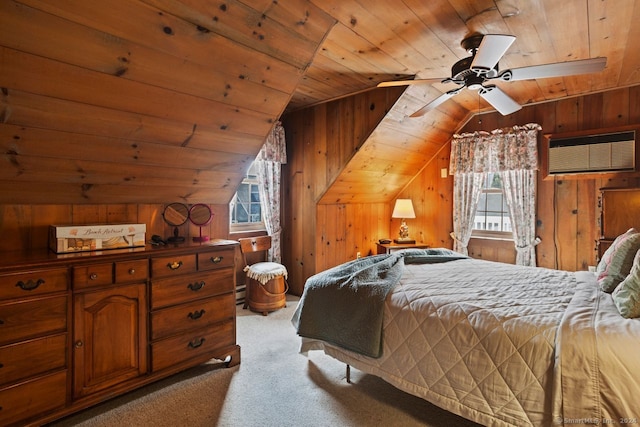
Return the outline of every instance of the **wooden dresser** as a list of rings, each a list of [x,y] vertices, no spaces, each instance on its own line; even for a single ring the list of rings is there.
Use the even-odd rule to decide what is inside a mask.
[[[599,220],[600,230],[600,237],[597,243],[597,254],[599,260],[615,239],[616,237],[633,227],[640,231],[640,188],[600,188],[599,202],[600,216]]]
[[[214,358],[225,361],[226,367],[240,363],[240,348],[236,343],[235,302],[235,254],[239,244],[234,241],[223,240],[197,244],[186,244],[73,254],[55,254],[48,252],[25,254],[3,254],[0,261],[0,425],[41,425]]]

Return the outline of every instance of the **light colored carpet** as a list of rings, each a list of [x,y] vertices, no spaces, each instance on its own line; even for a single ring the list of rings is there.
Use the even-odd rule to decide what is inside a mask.
[[[287,426],[303,427],[346,426],[397,426],[468,427],[477,425],[440,409],[419,398],[406,394],[378,378],[352,369],[350,385],[345,379],[345,365],[319,351],[310,351],[308,357],[298,353],[299,339],[290,322],[298,297],[288,297],[287,307],[265,316],[237,307],[237,340],[241,347],[241,365],[231,368],[219,368],[219,363],[213,361],[168,378],[54,423],[56,427],[76,426],[97,427],[125,426],[132,427],[218,426],[222,427]]]

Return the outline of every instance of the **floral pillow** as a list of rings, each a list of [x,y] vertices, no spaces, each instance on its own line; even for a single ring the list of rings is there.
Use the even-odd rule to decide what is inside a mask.
[[[612,295],[614,301],[621,315],[626,318],[635,318],[640,317],[640,251],[638,251],[635,256],[631,270],[629,275],[617,286]]]
[[[633,227],[623,234],[617,237],[609,248],[605,252],[597,267],[597,282],[602,290],[609,293],[613,292],[617,285],[626,278],[632,267],[635,255],[640,249],[640,234]]]

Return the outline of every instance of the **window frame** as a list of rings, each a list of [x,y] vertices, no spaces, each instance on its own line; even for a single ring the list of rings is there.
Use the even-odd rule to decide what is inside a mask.
[[[497,173],[489,173],[485,178],[481,192],[483,194],[501,194],[502,198],[501,206],[505,206],[505,209],[501,210],[501,222],[503,222],[505,216],[509,218],[510,223],[512,223],[509,210],[505,205],[504,194],[504,190],[502,186],[502,177]],[[480,202],[480,200],[476,206],[476,207],[472,229],[471,238],[495,239],[504,240],[509,240],[513,241],[513,231],[501,231],[481,229],[476,229],[475,226],[476,223],[475,218],[477,214]],[[492,178],[497,174],[500,178],[501,185],[498,189],[487,184],[494,179]],[[483,209],[485,213],[484,217],[486,225],[487,214],[486,216],[487,209]],[[485,208],[488,206],[485,203]]]
[[[251,222],[233,223],[233,215],[232,206],[235,205],[237,210],[237,201],[238,191],[236,190],[230,203],[229,204],[230,213],[229,214],[229,229],[230,233],[234,233],[256,231],[264,231],[266,228],[264,221],[262,205],[259,190],[257,194],[259,199],[257,203],[260,203],[260,214],[261,222]],[[258,186],[260,185],[259,180],[255,171],[255,162],[252,162],[238,188],[242,185]],[[257,202],[249,202],[253,204]]]

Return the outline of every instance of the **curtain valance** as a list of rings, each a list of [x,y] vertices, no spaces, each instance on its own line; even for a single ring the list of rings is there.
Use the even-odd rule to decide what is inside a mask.
[[[510,128],[497,129],[490,132],[482,131],[454,135],[452,141],[450,163],[450,174],[465,173],[480,173],[499,172],[513,170],[538,170],[537,149],[537,136],[541,128],[538,124],[532,123],[522,126],[514,126]]]

